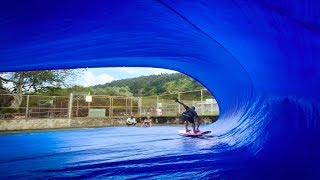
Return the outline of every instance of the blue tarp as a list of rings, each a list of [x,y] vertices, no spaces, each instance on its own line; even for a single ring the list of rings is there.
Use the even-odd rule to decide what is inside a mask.
[[[320,1],[314,0],[305,1],[269,0],[225,0],[221,1],[199,0],[189,1],[175,0],[141,1],[124,0],[114,1],[28,1],[6,0],[0,2],[0,72],[31,70],[100,67],[156,67],[176,70],[189,75],[203,84],[216,98],[219,104],[221,114],[217,123],[212,125],[212,129],[225,140],[232,137],[232,145],[224,151],[238,150],[236,154],[249,153],[246,163],[252,164],[253,173],[258,175],[261,171],[265,177],[271,177],[275,174],[281,174],[280,177],[308,178],[313,179],[320,176],[320,50]]]

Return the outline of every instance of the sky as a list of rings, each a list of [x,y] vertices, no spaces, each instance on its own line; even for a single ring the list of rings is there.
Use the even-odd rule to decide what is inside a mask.
[[[79,85],[87,87],[99,84],[103,84],[116,80],[131,78],[142,76],[151,75],[155,75],[163,73],[170,74],[175,73],[179,73],[176,71],[166,69],[156,68],[130,67],[110,67],[108,68],[89,68],[81,74],[79,76],[74,82],[74,85]]]

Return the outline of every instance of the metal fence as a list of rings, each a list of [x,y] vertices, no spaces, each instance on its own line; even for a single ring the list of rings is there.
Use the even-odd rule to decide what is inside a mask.
[[[150,115],[151,116],[177,116],[184,111],[183,107],[172,100],[177,98],[189,106],[194,105],[199,115],[218,115],[219,111],[218,106],[216,101],[206,89],[201,90],[186,92],[182,92],[175,94],[169,94],[156,96],[134,97],[106,96],[108,95],[91,95],[88,93],[72,93],[68,96],[54,96],[32,95],[22,95],[22,102],[18,110],[14,111],[9,107],[5,105],[12,100],[12,95],[6,94],[0,94],[0,119],[5,119],[48,118],[62,118],[85,117],[120,117],[133,115],[137,117]]]

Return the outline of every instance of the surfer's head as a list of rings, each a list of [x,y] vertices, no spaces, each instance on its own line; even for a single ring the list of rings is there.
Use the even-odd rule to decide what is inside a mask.
[[[193,106],[189,107],[194,110],[195,110],[195,107]]]

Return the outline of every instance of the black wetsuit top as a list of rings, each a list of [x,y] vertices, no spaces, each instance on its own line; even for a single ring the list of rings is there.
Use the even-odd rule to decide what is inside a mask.
[[[194,117],[199,118],[197,112],[193,109],[187,106],[185,106],[186,111],[182,113],[182,119],[185,121],[186,120],[190,122],[190,123],[194,123],[194,118],[196,118]]]

